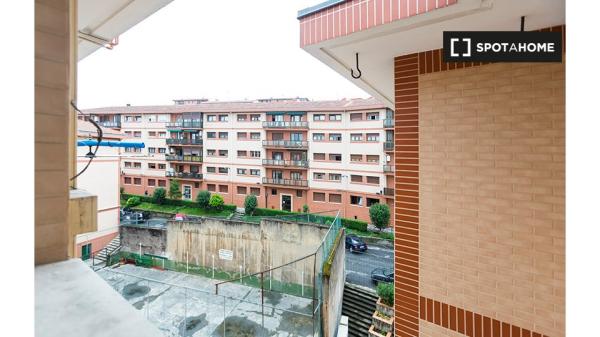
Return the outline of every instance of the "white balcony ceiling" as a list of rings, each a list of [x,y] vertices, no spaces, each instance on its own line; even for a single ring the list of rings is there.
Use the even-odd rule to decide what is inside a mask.
[[[173,0],[78,0],[78,28],[79,32],[96,36],[108,41],[113,39],[145,19],[172,1]],[[99,45],[79,38],[78,45],[78,59],[81,60],[100,48],[103,47]]]
[[[324,41],[318,44],[305,46],[304,49],[355,84],[383,102],[387,106],[393,109],[394,99],[394,80],[393,61],[395,56],[442,48],[443,42],[442,31],[515,31],[520,29],[520,16],[526,16],[525,30],[533,30],[565,24],[565,0],[460,0],[457,4],[412,17],[369,29],[342,37]],[[355,65],[355,55],[358,51],[360,60],[359,65],[363,76],[357,80],[351,78],[350,71]]]

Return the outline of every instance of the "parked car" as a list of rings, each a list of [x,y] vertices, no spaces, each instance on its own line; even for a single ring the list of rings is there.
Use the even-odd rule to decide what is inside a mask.
[[[371,275],[371,281],[376,284],[379,282],[393,282],[394,280],[394,270],[391,268],[376,268],[372,270]]]
[[[355,235],[347,235],[345,241],[345,248],[350,250],[350,252],[366,252],[368,248],[367,249],[367,245],[362,239]]]

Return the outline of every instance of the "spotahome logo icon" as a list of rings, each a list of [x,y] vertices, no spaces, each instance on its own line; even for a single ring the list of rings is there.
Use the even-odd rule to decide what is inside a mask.
[[[533,32],[499,31],[488,32],[482,31],[458,32],[443,32],[444,44],[444,62],[548,62],[562,62],[562,34],[558,32]]]

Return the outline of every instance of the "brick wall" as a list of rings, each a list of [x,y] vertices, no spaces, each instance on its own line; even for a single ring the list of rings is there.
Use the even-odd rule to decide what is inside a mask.
[[[465,309],[486,317],[550,336],[563,336],[565,332],[564,196],[565,152],[564,116],[565,109],[564,64],[494,64],[419,75],[419,292],[422,296]],[[452,333],[438,333],[442,328],[420,320],[420,334],[425,336],[456,335]]]

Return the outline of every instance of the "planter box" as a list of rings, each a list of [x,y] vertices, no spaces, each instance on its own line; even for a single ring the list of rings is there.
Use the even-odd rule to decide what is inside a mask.
[[[373,327],[379,331],[387,332],[391,332],[393,331],[393,327],[394,317],[392,316],[388,319],[386,319],[377,315],[376,311],[372,316],[372,321]]]
[[[376,303],[376,310],[386,315],[387,316],[393,317],[394,315],[394,308],[383,303],[380,297]]]
[[[381,334],[377,332],[374,330],[374,326],[372,325],[369,330],[368,333],[369,333],[369,337],[390,337],[392,336],[392,332],[390,331],[385,334]]]

